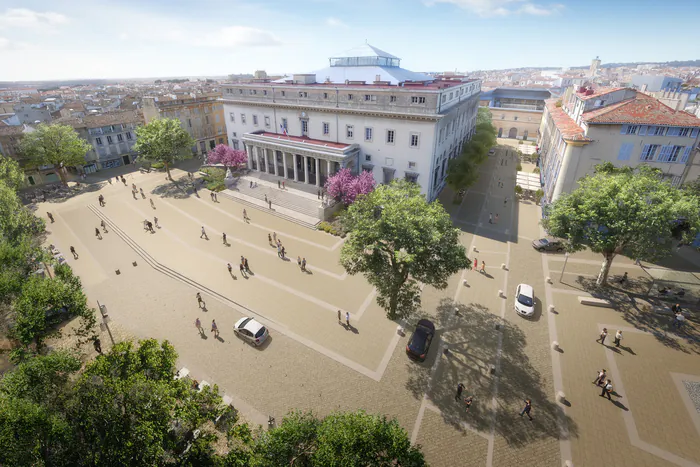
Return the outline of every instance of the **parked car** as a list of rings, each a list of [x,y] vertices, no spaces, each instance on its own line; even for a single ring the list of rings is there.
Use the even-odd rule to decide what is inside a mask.
[[[234,326],[234,333],[240,338],[255,346],[257,346],[263,343],[269,335],[267,329],[260,323],[250,317],[243,317]]]
[[[561,252],[565,250],[565,245],[563,241],[558,239],[550,238],[542,238],[533,241],[532,246],[540,252],[551,251]]]
[[[409,357],[420,361],[424,361],[428,352],[435,333],[435,327],[433,323],[426,319],[422,319],[417,323],[416,328],[410,338],[406,347],[406,352]]]
[[[488,156],[492,156],[495,155],[495,149],[493,148],[489,150],[488,155]]]
[[[524,284],[520,284],[516,287],[515,298],[515,312],[522,316],[529,317],[533,315],[535,302],[534,291],[531,285]]]

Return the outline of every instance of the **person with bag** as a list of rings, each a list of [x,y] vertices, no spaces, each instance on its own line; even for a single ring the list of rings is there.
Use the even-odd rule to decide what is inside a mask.
[[[607,396],[608,400],[611,400],[611,394],[613,391],[613,386],[610,380],[611,379],[607,379],[605,384],[600,395],[602,397],[603,397]]]

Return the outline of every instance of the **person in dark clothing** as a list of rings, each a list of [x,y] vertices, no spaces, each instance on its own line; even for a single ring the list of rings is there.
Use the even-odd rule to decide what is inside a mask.
[[[525,400],[525,405],[523,409],[520,413],[521,418],[523,414],[527,414],[528,418],[533,421],[533,419],[530,414],[532,405],[531,406],[531,402],[530,398]]]
[[[461,397],[461,395],[463,391],[465,386],[461,383],[459,383],[457,387],[457,391],[455,396],[455,400],[459,401]]]
[[[51,223],[54,223],[54,219],[53,215],[49,212],[47,212],[47,217],[50,219]]]
[[[93,345],[96,351],[100,354],[102,354],[101,343],[100,339],[98,338],[97,338],[93,341]]]

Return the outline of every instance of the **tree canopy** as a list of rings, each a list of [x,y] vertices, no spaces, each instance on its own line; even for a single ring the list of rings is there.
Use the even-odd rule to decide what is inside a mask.
[[[453,190],[458,191],[468,188],[478,180],[479,173],[478,168],[487,158],[488,151],[497,143],[495,127],[491,124],[490,115],[487,108],[485,112],[481,112],[483,108],[479,108],[479,112],[477,116],[477,124],[474,135],[463,147],[459,156],[449,161],[446,182]]]
[[[0,154],[0,181],[2,181],[11,189],[16,191],[17,190],[24,185],[24,174],[16,161],[8,157],[6,157]]]
[[[617,169],[609,163],[596,166],[596,173],[579,179],[579,187],[570,193],[564,195],[548,206],[547,216],[543,221],[543,226],[550,235],[566,239],[569,251],[577,251],[587,247],[604,257],[597,284],[602,285],[606,283],[611,263],[618,254],[649,261],[657,260],[669,255],[673,246],[679,241],[674,237],[680,233],[682,241],[689,242],[700,229],[700,202],[698,196],[686,190],[680,190],[671,186],[658,170],[643,165],[634,170],[630,168]]]
[[[453,227],[450,216],[438,202],[428,203],[416,184],[402,180],[378,186],[376,190],[357,199],[341,218],[348,237],[342,249],[340,262],[349,274],[362,273],[377,290],[377,301],[386,311],[390,319],[409,316],[420,306],[420,291],[417,281],[444,290],[449,276],[471,266],[464,247],[459,240],[459,230]]]
[[[136,129],[137,139],[133,149],[138,152],[140,156],[149,161],[163,163],[167,173],[168,178],[172,180],[170,171],[170,167],[175,161],[184,159],[191,158],[191,147],[195,145],[195,140],[182,128],[181,123],[178,119],[163,118],[154,120],[147,124]]]
[[[375,187],[376,183],[371,172],[363,171],[357,176],[353,175],[350,169],[344,168],[328,178],[324,186],[330,197],[347,205],[351,204],[359,195],[363,195],[372,191]]]
[[[477,119],[476,121],[477,125],[484,123],[492,124],[492,114],[488,107],[481,107],[481,105],[478,109],[477,115]]]
[[[67,183],[65,171],[66,167],[85,165],[85,154],[93,148],[88,142],[79,137],[78,133],[69,125],[57,124],[39,124],[34,131],[25,133],[20,143],[20,152],[29,158],[33,166],[54,165],[63,184]]]
[[[222,164],[226,167],[233,167],[235,168],[243,165],[247,163],[248,157],[245,151],[235,149],[223,144],[217,144],[215,148],[208,153],[207,162],[213,164]]]

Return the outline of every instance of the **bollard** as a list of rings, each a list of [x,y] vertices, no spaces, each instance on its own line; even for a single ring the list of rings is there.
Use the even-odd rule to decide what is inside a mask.
[[[472,248],[474,252],[477,252],[478,251],[476,246],[472,246],[474,247]]]
[[[455,315],[457,315],[458,317],[459,313],[459,308],[457,307],[454,308]]]
[[[498,297],[503,297],[503,290],[499,290],[498,293]]]
[[[557,350],[559,347],[559,343],[557,341],[553,341],[552,344],[552,348],[553,350]]]
[[[463,286],[467,286],[468,284],[466,279],[464,279],[463,282]]]
[[[552,280],[551,277],[547,276],[546,278],[546,282],[550,284],[552,284]]]
[[[506,264],[504,263],[501,264],[501,269],[504,270],[506,269]]]
[[[566,467],[574,467],[574,464],[571,462],[573,461],[567,460],[564,465]]]
[[[554,305],[549,305],[548,309],[550,313],[553,313],[555,309]]]
[[[557,394],[557,398],[560,402],[564,402],[566,401],[566,397],[563,391],[558,391]]]

